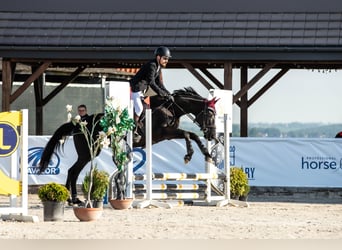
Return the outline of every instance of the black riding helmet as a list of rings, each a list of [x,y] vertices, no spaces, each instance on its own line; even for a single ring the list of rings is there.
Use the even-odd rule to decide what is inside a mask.
[[[155,50],[154,55],[156,56],[160,55],[158,56],[164,57],[162,56],[166,57],[171,58],[171,54],[169,49],[166,47],[163,46],[159,47]]]

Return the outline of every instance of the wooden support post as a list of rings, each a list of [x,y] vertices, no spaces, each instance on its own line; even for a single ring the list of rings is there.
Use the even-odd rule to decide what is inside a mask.
[[[9,111],[10,109],[10,99],[12,88],[12,74],[11,63],[9,60],[3,59],[2,62],[2,111]]]
[[[240,137],[248,137],[248,91],[246,91],[246,93],[241,96],[240,103]],[[240,80],[241,78],[240,86],[241,84],[241,89],[244,89],[248,82],[248,68],[245,66],[241,68],[241,75]]]

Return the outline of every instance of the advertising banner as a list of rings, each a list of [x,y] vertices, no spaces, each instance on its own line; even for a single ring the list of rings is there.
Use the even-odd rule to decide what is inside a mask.
[[[251,186],[314,187],[342,187],[342,139],[309,139],[257,138],[230,138],[230,165],[242,167],[247,174]],[[50,136],[29,136],[28,168],[29,178],[29,184],[43,184],[53,181],[61,183],[66,182],[67,171],[77,159],[77,156],[71,136],[66,142],[63,148],[56,152],[44,174],[38,175],[38,163],[44,147]],[[183,158],[186,153],[186,148],[184,140],[166,140],[157,144],[153,145],[152,164],[154,172],[202,173],[206,170],[204,157],[194,142],[194,154],[190,163],[185,164]],[[111,158],[111,150],[103,150],[96,160],[98,168],[105,170],[109,173],[113,172],[116,168]],[[135,173],[144,173],[146,157],[144,149],[135,148],[133,167]],[[223,171],[223,147],[221,143],[217,149],[222,148],[214,158],[216,167]],[[0,169],[5,173],[9,174],[10,157],[1,157],[0,162]],[[89,163],[81,173],[77,183],[81,183],[84,176],[89,169]]]

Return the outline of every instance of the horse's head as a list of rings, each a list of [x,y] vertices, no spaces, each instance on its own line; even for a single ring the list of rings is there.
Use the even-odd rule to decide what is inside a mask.
[[[215,118],[216,114],[215,103],[219,100],[215,98],[214,98],[210,100],[204,100],[204,110],[200,114],[196,116],[196,120],[199,124],[204,135],[204,139],[211,140],[216,138],[216,131]]]

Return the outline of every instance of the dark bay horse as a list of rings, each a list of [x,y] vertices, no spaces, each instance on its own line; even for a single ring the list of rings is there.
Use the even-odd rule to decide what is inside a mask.
[[[211,155],[206,147],[195,133],[179,129],[180,117],[187,114],[191,114],[194,116],[193,121],[200,127],[203,132],[205,139],[210,140],[216,139],[215,113],[215,107],[216,99],[209,100],[201,96],[190,87],[181,90],[177,90],[173,92],[174,102],[166,101],[164,97],[154,96],[150,98],[150,103],[152,111],[152,143],[154,144],[167,139],[180,139],[184,138],[186,141],[187,154],[183,157],[186,164],[190,161],[194,152],[190,140],[194,140],[205,157],[205,161],[211,162]],[[70,190],[73,201],[78,202],[76,186],[78,176],[84,167],[91,159],[88,146],[82,133],[72,133],[77,129],[73,123],[69,122],[62,125],[55,131],[45,147],[40,160],[39,166],[41,174],[48,166],[53,153],[57,149],[61,146],[60,141],[63,137],[73,135],[75,148],[78,156],[77,160],[69,170],[66,183],[66,187]],[[168,109],[168,113],[172,115],[172,121],[168,123],[166,127],[160,125],[165,118],[164,108]],[[98,124],[96,121],[101,118],[103,114],[89,116],[88,125]],[[132,147],[145,147],[145,135],[138,143],[134,143]],[[96,136],[101,129],[99,125],[94,130]]]

